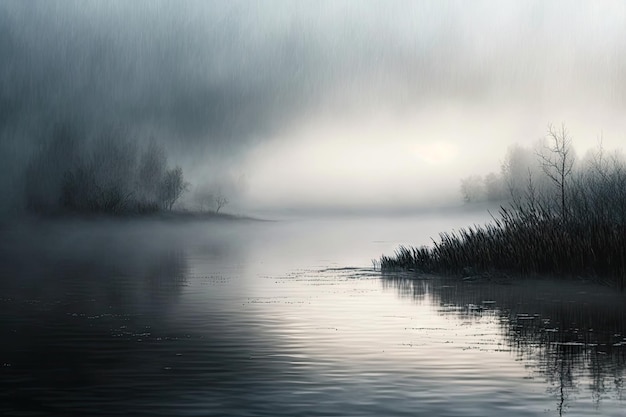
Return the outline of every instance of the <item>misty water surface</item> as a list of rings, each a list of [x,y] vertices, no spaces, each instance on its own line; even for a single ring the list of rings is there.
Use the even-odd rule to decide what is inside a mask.
[[[626,310],[624,295],[589,283],[548,280],[514,282],[502,276],[485,283],[402,274],[383,276],[372,268],[371,260],[401,244],[426,244],[440,231],[488,220],[486,213],[448,213],[397,218],[339,218],[286,220],[277,222],[219,221],[201,223],[111,220],[107,221],[35,222],[3,227],[1,244],[0,285],[0,410],[3,415],[195,415],[432,415],[444,416],[559,415],[619,415],[623,412]]]

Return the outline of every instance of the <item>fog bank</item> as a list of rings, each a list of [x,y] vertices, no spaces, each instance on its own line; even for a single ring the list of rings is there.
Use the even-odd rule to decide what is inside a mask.
[[[220,189],[229,195],[231,211],[293,207],[404,207],[440,204],[458,199],[459,178],[470,173],[484,174],[496,169],[510,143],[531,144],[544,135],[547,123],[567,123],[580,153],[594,145],[601,134],[608,148],[619,148],[626,138],[626,77],[626,7],[623,2],[544,1],[412,2],[407,1],[317,2],[188,1],[181,4],[163,1],[103,2],[1,0],[0,5],[0,188],[7,197],[2,206],[21,207],[21,176],[32,150],[47,140],[57,123],[66,123],[84,132],[85,140],[112,126],[123,126],[138,142],[153,139],[165,146],[174,164],[181,165],[193,187]],[[196,204],[191,193],[183,204],[190,209]]]

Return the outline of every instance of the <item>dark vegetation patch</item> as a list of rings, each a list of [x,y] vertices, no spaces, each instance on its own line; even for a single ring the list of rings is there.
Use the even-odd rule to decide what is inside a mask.
[[[508,273],[524,275],[545,274],[569,277],[590,277],[622,289],[626,284],[626,164],[621,154],[607,155],[601,147],[587,155],[583,161],[576,160],[568,131],[563,127],[557,129],[549,127],[547,140],[535,154],[534,164],[526,164],[526,180],[520,180],[519,175],[523,164],[509,158],[502,169],[502,182],[509,190],[509,201],[501,205],[498,215],[488,225],[468,227],[455,232],[442,233],[431,247],[399,247],[393,256],[381,256],[380,266],[383,271],[404,270],[465,276],[498,273]]]
[[[170,211],[188,187],[180,167],[169,167],[166,152],[153,140],[144,145],[137,141],[133,141],[123,129],[113,129],[92,140],[85,140],[68,126],[59,126],[51,138],[35,151],[26,168],[24,195],[26,209],[32,213],[51,215],[78,214],[83,215],[104,214],[108,215],[151,214],[163,211]]]

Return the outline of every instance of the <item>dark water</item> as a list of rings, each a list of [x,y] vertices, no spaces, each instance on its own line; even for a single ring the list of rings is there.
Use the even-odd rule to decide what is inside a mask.
[[[128,222],[36,223],[6,227],[0,233],[0,415],[324,415],[551,416],[626,415],[623,381],[626,367],[626,296],[589,283],[542,279],[515,282],[503,277],[485,283],[403,275],[382,275],[372,269],[371,259],[393,250],[399,244],[426,243],[441,230],[487,220],[485,215],[468,214],[456,217],[431,215],[417,218],[301,220],[274,223],[230,222],[161,224],[148,221]]]

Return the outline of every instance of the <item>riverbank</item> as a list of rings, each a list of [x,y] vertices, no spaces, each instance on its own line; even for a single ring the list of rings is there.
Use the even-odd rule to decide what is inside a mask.
[[[181,210],[175,210],[171,211],[161,211],[146,213],[129,213],[119,214],[97,213],[84,213],[60,212],[41,214],[22,214],[11,217],[9,223],[14,224],[16,223],[38,221],[103,221],[153,221],[176,222],[201,221],[247,221],[262,222],[270,220],[245,215],[225,213],[205,212]]]
[[[392,257],[384,255],[380,258],[380,267],[382,271],[410,270],[428,273],[438,273],[466,277],[484,274],[549,275],[571,278],[590,278],[624,290],[626,283],[626,226],[616,223],[573,217],[566,219],[543,212],[528,211],[521,207],[501,208],[498,218],[494,216],[492,222],[482,226],[477,225],[438,235],[439,239],[431,246],[412,247],[400,246]]]

